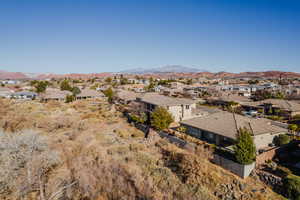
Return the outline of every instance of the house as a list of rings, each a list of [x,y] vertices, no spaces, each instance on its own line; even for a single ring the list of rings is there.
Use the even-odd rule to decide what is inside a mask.
[[[3,84],[7,84],[11,85],[20,84],[21,82],[17,80],[4,80],[0,82]]]
[[[2,87],[0,87],[0,97],[8,98],[12,97],[11,96],[14,92],[14,91],[8,88]]]
[[[280,127],[276,125],[270,120],[259,118],[257,119],[231,113],[230,112],[220,111],[212,114],[201,117],[194,118],[183,121],[179,123],[186,128],[186,133],[197,138],[213,143],[220,146],[232,146],[237,138],[237,132],[239,128],[247,128],[251,133],[255,143],[257,150],[264,148],[273,143],[274,137],[280,134],[287,133],[288,131],[287,129]]]
[[[268,83],[263,84],[263,85],[266,89],[270,89],[275,90],[280,89],[280,86],[274,83],[270,82]]]
[[[184,92],[182,88],[180,89],[179,89],[166,88],[162,89],[160,93],[166,96],[180,97],[181,96],[185,93]]]
[[[146,79],[140,79],[140,83],[145,85],[149,85],[150,83],[150,81]]]
[[[185,85],[186,87],[186,85],[180,82],[171,82],[170,85],[171,90],[172,89],[176,89],[183,88]]]
[[[125,90],[131,90],[137,92],[141,92],[139,93],[145,92],[144,88],[147,86],[143,84],[128,84],[126,85],[122,85],[117,88],[119,88]]]
[[[112,85],[103,85],[101,86],[96,88],[96,91],[104,91],[112,87],[110,86]]]
[[[169,90],[170,89],[161,85],[158,85],[154,87],[153,90],[158,93]]]
[[[71,95],[73,94],[69,91],[62,91],[58,89],[54,88],[47,88],[45,92],[46,93],[41,94],[40,96],[41,100],[46,102],[49,101],[53,100],[58,101],[65,101],[65,100],[67,96],[67,95]]]
[[[169,111],[172,115],[174,118],[174,122],[178,122],[182,120],[189,119],[195,116],[194,112],[196,109],[196,102],[192,100],[183,98],[177,98],[160,95],[156,93],[147,93],[141,97],[137,98],[137,101],[141,103],[142,104],[142,108],[145,112],[150,113],[157,107],[163,107]]]
[[[106,96],[103,93],[99,92],[98,92],[95,90],[93,90],[85,88],[86,89],[82,89],[80,93],[81,94],[76,95],[76,98],[77,100],[82,99],[100,98],[102,98]]]
[[[238,92],[238,96],[242,96],[250,98],[251,97],[251,93],[249,92]]]
[[[244,102],[250,102],[250,99],[245,96],[242,96],[238,94],[234,94],[226,92],[220,92],[218,96],[214,97],[209,97],[207,98],[207,102],[210,104],[221,106],[224,106],[229,105],[230,102],[235,102],[239,104],[242,104]]]
[[[284,90],[281,92],[283,92],[287,95],[292,95],[296,96],[300,94],[300,86],[294,85],[289,85],[289,86],[281,90]]]
[[[201,93],[195,90],[193,89],[195,88],[184,88],[182,93],[184,96],[188,96],[194,99],[197,99],[195,98],[199,97],[199,93]]]
[[[280,99],[267,99],[265,100],[253,102],[243,102],[242,105],[246,110],[255,110],[262,109],[263,112],[268,114],[269,113],[276,113],[276,111],[281,111],[277,114],[288,117],[292,117],[296,115],[300,114],[300,104],[296,103],[296,102]]]
[[[140,84],[149,85],[149,81],[145,79],[138,79],[134,78],[131,78],[127,79],[128,83],[133,84]]]
[[[250,85],[226,85],[222,86],[217,86],[218,89],[224,91],[230,91],[234,93],[249,94],[250,97],[251,93],[256,92],[256,91],[266,89],[270,87],[266,86]]]
[[[37,93],[28,91],[20,91],[22,92],[17,92],[12,94],[11,97],[11,98],[18,99],[25,99],[32,100],[36,98],[37,97]]]
[[[222,86],[221,89],[221,90],[226,91],[226,90],[230,91],[243,92],[252,92],[252,88],[249,86],[233,85],[224,85],[226,86]]]
[[[116,98],[120,103],[124,104],[128,104],[133,101],[135,101],[138,95],[138,94],[132,91],[124,90],[118,90],[116,93]]]
[[[128,83],[133,84],[139,83],[139,80],[138,80],[134,78],[129,78],[127,79]]]

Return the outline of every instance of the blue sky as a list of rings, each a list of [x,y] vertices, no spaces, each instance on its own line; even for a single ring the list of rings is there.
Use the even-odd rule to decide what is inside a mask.
[[[249,71],[279,70],[300,72],[300,1],[294,0],[198,0],[150,0],[109,0],[105,1],[87,0],[5,0],[0,2],[0,69],[10,71],[67,73],[112,72],[141,67],[148,68],[173,64],[194,67],[209,71],[229,71],[234,72]]]

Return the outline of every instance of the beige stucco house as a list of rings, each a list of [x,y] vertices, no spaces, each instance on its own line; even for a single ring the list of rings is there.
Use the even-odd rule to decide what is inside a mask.
[[[240,128],[246,128],[250,131],[255,143],[257,150],[262,149],[268,146],[273,143],[274,137],[280,134],[288,133],[288,130],[279,126],[275,124],[270,120],[261,118],[255,119],[257,118],[246,117],[241,115],[235,114],[229,112],[221,111],[205,116],[191,119],[180,122],[182,126],[186,127],[186,133],[200,139],[205,140],[211,143],[222,146],[231,146],[237,138],[237,133]]]
[[[264,113],[274,112],[274,110],[279,109],[280,111],[280,115],[288,117],[292,117],[300,114],[300,104],[296,102],[282,99],[267,99],[265,100],[253,102],[246,102],[242,103],[242,106],[249,109],[262,109]]]
[[[83,99],[100,98],[102,98],[106,96],[102,93],[95,90],[90,89],[86,88],[84,89],[82,89],[80,93],[76,95],[76,99],[78,100]]]
[[[40,99],[45,102],[50,101],[54,101],[52,100],[59,101],[65,101],[67,96],[73,94],[69,91],[61,91],[60,89],[54,88],[47,88],[45,92],[39,95]]]
[[[153,111],[157,107],[163,107],[169,111],[172,115],[174,117],[174,121],[177,122],[195,117],[194,112],[196,109],[196,102],[192,100],[183,98],[177,98],[160,95],[156,93],[146,93],[146,94],[142,96],[137,98],[137,101],[141,103],[141,107],[144,111],[149,113]]]

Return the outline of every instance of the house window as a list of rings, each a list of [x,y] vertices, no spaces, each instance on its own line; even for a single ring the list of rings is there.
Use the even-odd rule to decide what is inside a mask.
[[[186,105],[186,109],[189,109],[189,105]]]
[[[152,105],[151,103],[151,110],[155,110],[155,105]]]
[[[151,110],[151,104],[146,104],[147,108],[147,110]]]

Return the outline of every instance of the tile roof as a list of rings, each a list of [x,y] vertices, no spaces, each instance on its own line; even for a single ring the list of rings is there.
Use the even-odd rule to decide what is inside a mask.
[[[193,100],[188,99],[184,98],[178,98],[170,97],[162,95],[160,95],[156,93],[146,93],[139,99],[143,102],[149,103],[154,105],[163,106],[169,106],[184,105],[188,105],[193,104],[196,102]]]
[[[267,99],[265,100],[253,102],[243,103],[243,105],[250,106],[259,106],[265,104],[271,104],[278,108],[290,111],[300,111],[300,104],[296,103],[296,102],[280,99]]]
[[[44,93],[39,96],[43,99],[62,99],[66,98],[67,95],[71,95],[73,94],[69,91],[62,91],[58,89],[54,88],[47,88],[45,92],[46,93]]]
[[[187,120],[182,121],[181,124],[190,126],[204,130],[233,139],[236,139],[237,129],[246,127],[247,129],[252,131],[253,135],[257,135],[269,133],[273,134],[278,133],[287,132],[287,130],[278,126],[273,125],[271,120],[263,119],[261,118],[257,119],[248,117],[223,111],[217,112],[213,114],[202,117],[199,117]]]
[[[2,87],[0,87],[0,92],[2,92],[13,93],[14,91],[8,88]]]
[[[38,93],[27,91],[19,91],[21,92],[17,92],[12,95],[14,96],[36,96],[37,94]]]
[[[136,100],[136,99],[138,95],[138,94],[132,91],[124,90],[118,90],[117,93],[117,97],[120,99],[127,101],[131,101]]]
[[[95,90],[88,89],[86,88],[87,89],[82,89],[80,94],[76,95],[76,97],[89,97],[87,96],[94,97],[102,97],[104,96],[103,93],[98,92]]]
[[[215,100],[219,100],[228,102],[233,101],[239,103],[248,102],[252,101],[250,99],[244,96],[242,96],[235,94],[224,92],[220,92],[220,96],[216,97],[210,97],[207,99]]]

